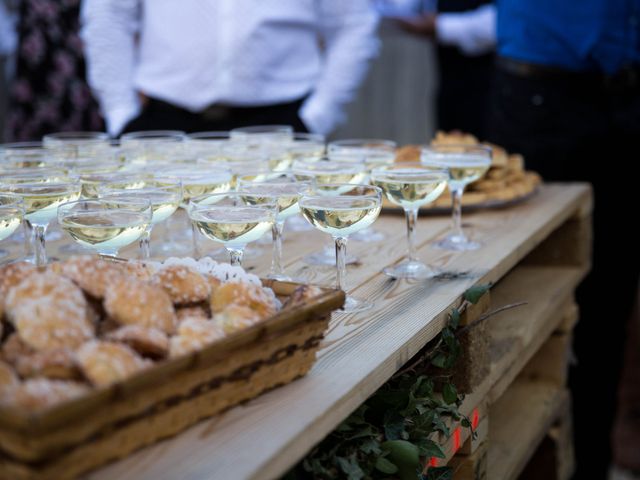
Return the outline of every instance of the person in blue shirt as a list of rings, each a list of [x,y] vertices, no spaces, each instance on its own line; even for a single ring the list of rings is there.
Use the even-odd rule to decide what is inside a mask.
[[[546,181],[590,181],[594,189],[594,242],[592,270],[576,294],[582,316],[573,339],[578,364],[571,370],[570,383],[573,395],[577,472],[575,478],[604,479],[611,461],[610,434],[616,406],[616,390],[622,359],[625,325],[631,314],[638,289],[639,255],[638,242],[631,232],[638,218],[638,167],[640,152],[640,0],[497,0],[497,68],[492,86],[491,111],[487,125],[489,140],[524,155],[527,167],[540,172]],[[640,414],[624,419],[640,431]],[[640,453],[625,466],[630,469],[640,469]],[[639,397],[635,409],[640,412]]]

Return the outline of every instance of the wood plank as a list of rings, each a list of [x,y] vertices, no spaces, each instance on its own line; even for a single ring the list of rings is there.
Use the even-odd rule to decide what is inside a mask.
[[[567,401],[568,393],[565,389],[558,389],[555,385],[539,382],[516,381],[490,409],[491,422],[489,426],[488,478],[506,480],[516,479],[526,465],[554,421],[558,418],[563,404]]]
[[[481,251],[456,253],[438,251],[430,247],[431,240],[447,228],[448,219],[421,218],[418,239],[421,257],[450,272],[466,272],[458,277],[438,281],[418,282],[392,281],[379,273],[381,267],[399,260],[404,252],[404,226],[402,218],[392,216],[381,218],[375,225],[389,233],[389,238],[379,246],[353,243],[353,251],[362,259],[361,265],[350,269],[350,279],[356,293],[377,302],[374,310],[357,315],[339,315],[334,318],[316,364],[308,376],[192,428],[176,438],[151,447],[94,474],[91,478],[235,478],[275,478],[283,473],[360,404],[441,329],[450,308],[459,303],[461,294],[471,285],[487,281],[496,282],[518,262],[588,201],[589,189],[583,185],[548,185],[529,202],[509,210],[489,212],[467,216],[465,221],[472,225],[472,233],[486,244]],[[301,264],[299,258],[317,243],[306,240],[311,234],[293,234],[291,248],[284,251],[290,267],[306,273],[317,282],[332,282],[332,269],[310,269]],[[422,228],[423,222],[430,223],[433,228]]]

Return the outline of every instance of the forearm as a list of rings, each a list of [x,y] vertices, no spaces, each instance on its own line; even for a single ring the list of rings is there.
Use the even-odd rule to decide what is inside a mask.
[[[364,8],[357,9],[344,15],[328,15],[322,20],[325,52],[322,72],[311,95],[304,104],[300,112],[301,117],[309,129],[315,132],[327,134],[345,120],[344,105],[352,101],[368,70],[370,61],[378,54],[379,42],[376,36],[378,17],[372,9]]]
[[[139,102],[133,83],[135,55],[135,39],[138,21],[138,0],[84,0],[81,12],[81,36],[84,42],[88,81],[100,104],[110,134],[117,135],[129,121],[137,115],[140,109]]]

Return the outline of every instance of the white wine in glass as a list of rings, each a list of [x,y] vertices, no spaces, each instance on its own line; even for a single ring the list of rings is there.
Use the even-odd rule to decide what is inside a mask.
[[[231,265],[241,265],[244,248],[249,243],[256,241],[272,228],[277,212],[277,207],[275,203],[264,203],[264,195],[258,196],[243,192],[229,192],[220,194],[208,195],[192,199],[188,208],[189,217],[197,230],[206,237],[212,240],[223,244],[229,253]]]
[[[434,245],[438,248],[456,251],[474,250],[481,247],[481,243],[469,239],[464,232],[461,219],[462,211],[462,199],[464,191],[467,185],[482,178],[491,166],[491,148],[483,145],[466,145],[447,144],[421,148],[421,163],[426,166],[445,168],[449,171],[448,185],[452,195],[453,213],[453,220],[452,233]]]
[[[35,253],[35,264],[43,267],[47,262],[45,235],[50,222],[55,218],[58,206],[64,203],[77,200],[80,194],[81,185],[77,177],[70,176],[62,178],[59,174],[51,173],[44,176],[38,174],[26,173],[22,175],[4,176],[0,179],[0,193],[7,193],[19,196],[22,200],[24,208],[24,218],[29,226],[33,229],[33,249]]]
[[[18,229],[22,222],[24,213],[24,209],[22,199],[18,196],[14,195],[0,194],[0,242],[4,240],[10,236]],[[0,259],[9,253],[4,250],[0,249]]]
[[[391,202],[403,208],[406,218],[408,251],[406,259],[398,264],[384,269],[384,273],[395,278],[407,278],[422,279],[435,276],[437,271],[419,260],[416,253],[415,242],[415,233],[419,208],[436,200],[444,192],[448,178],[448,171],[444,169],[425,167],[415,163],[399,163],[391,166],[373,169],[371,179],[372,183],[382,189],[386,198]]]
[[[92,249],[101,255],[114,257],[118,255],[120,249],[137,241],[145,234],[151,222],[152,212],[150,202],[134,198],[119,197],[119,198],[95,200],[82,200],[61,205],[58,209],[58,221],[62,228],[78,243],[84,247]]]
[[[314,185],[304,190],[299,201],[300,208],[303,215],[315,228],[332,236],[335,242],[336,250],[337,287],[346,292],[346,248],[348,236],[371,225],[377,218],[381,209],[381,189],[375,186],[350,184],[334,185]],[[347,295],[343,309],[346,312],[355,312],[365,310],[373,307],[370,302]]]
[[[276,219],[272,228],[273,249],[271,269],[268,278],[284,281],[291,281],[291,277],[286,274],[282,265],[282,237],[286,219],[300,212],[298,202],[302,189],[309,185],[309,181],[303,182],[291,174],[279,173],[262,180],[262,174],[249,174],[238,179],[238,191],[253,194],[247,198],[249,203],[255,202],[259,204],[276,202],[277,210]]]

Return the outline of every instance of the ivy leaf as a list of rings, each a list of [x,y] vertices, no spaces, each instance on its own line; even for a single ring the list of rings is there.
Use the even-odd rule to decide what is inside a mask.
[[[365,454],[373,454],[371,453],[379,454],[381,451],[378,440],[371,438],[363,441],[363,443],[359,446],[359,450]]]
[[[455,307],[450,314],[449,327],[454,330],[458,328],[461,316],[459,310]]]
[[[383,456],[379,456],[376,460],[375,464],[375,468],[381,472],[387,474],[393,474],[398,471],[398,467],[386,458]]]
[[[455,386],[451,383],[446,383],[443,388],[443,398],[446,403],[449,404],[456,402],[457,398],[457,392]]]
[[[461,421],[461,426],[465,428],[471,428],[471,424],[468,418],[467,417],[463,417]]]
[[[366,427],[360,430],[346,439],[351,440],[364,437],[369,437],[375,435],[371,426],[366,426]]]
[[[449,467],[430,467],[424,480],[453,480],[453,470]]]
[[[435,366],[439,368],[445,368],[445,364],[446,362],[447,356],[441,353],[439,353],[432,361],[431,363]]]
[[[416,442],[419,449],[420,456],[430,458],[430,457],[443,458],[447,458],[444,452],[440,446],[432,440],[424,438]]]
[[[354,457],[348,459],[343,457],[336,457],[336,461],[343,472],[347,475],[349,480],[360,480],[366,476],[358,464]]]
[[[491,284],[480,284],[472,287],[465,291],[463,295],[463,298],[473,304],[476,304],[479,300],[490,288]]]

